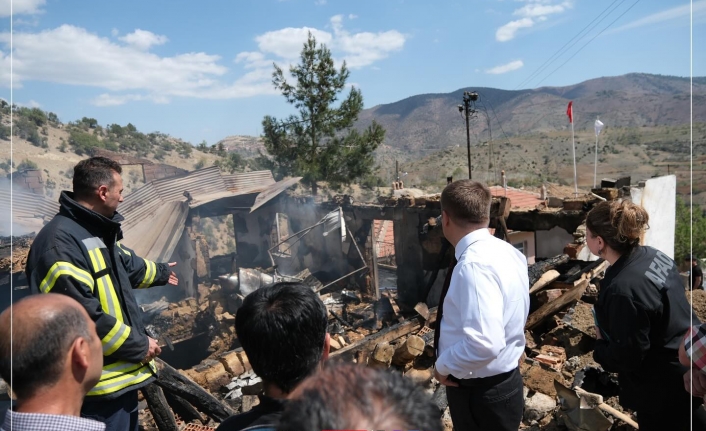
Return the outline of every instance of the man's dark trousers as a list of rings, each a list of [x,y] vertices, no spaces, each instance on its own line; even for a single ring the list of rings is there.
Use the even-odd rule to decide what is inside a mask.
[[[85,399],[81,411],[81,416],[87,418],[93,419],[106,424],[106,431],[138,431],[138,394],[137,390],[131,390],[115,399],[109,400],[105,400],[97,399],[93,400],[88,397]]]
[[[455,431],[517,431],[522,419],[524,406],[523,381],[518,367],[511,371],[499,375],[483,378],[455,380],[461,386],[457,387],[446,386],[446,391],[451,416]]]

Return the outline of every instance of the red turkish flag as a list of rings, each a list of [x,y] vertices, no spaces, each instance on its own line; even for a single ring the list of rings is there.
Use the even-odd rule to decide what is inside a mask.
[[[572,123],[573,121],[572,101],[570,101],[567,108],[567,112],[566,112],[569,119],[569,122]]]

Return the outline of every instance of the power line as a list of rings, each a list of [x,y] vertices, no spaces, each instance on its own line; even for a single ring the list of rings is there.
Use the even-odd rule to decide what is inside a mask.
[[[599,36],[629,11],[638,3],[640,2],[640,0],[636,0],[633,4],[614,20],[609,24],[605,27],[597,34],[587,42],[577,51],[563,63],[546,76],[540,81],[536,84],[538,85],[543,82],[557,71],[571,60],[589,44]]]
[[[607,7],[595,18],[573,37],[568,41],[548,59],[529,76],[518,85],[515,89],[516,90],[523,86],[537,76],[559,57],[565,51],[571,48],[563,49],[565,48],[598,19],[617,2],[620,1],[620,4],[619,4],[596,24],[597,25],[608,16],[624,2],[625,0],[615,0]],[[585,34],[575,42],[572,47],[582,38],[586,36]]]

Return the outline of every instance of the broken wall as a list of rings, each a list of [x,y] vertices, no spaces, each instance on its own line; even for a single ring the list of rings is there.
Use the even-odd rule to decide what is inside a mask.
[[[644,187],[631,189],[631,198],[633,202],[642,206],[649,213],[649,228],[644,236],[643,244],[656,248],[674,259],[676,207],[676,175],[670,175],[646,180]]]

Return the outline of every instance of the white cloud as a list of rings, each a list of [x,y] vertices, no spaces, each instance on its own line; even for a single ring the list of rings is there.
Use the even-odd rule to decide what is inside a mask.
[[[513,15],[517,16],[528,17],[537,17],[560,13],[564,12],[566,9],[571,7],[571,3],[565,2],[557,5],[552,5],[533,3],[528,4],[521,8],[514,11]]]
[[[112,28],[111,30],[111,34],[113,37],[117,37],[119,34],[119,30],[116,28]]]
[[[46,2],[46,0],[0,0],[0,17],[5,17],[10,16],[11,12],[13,16],[23,14],[35,14],[44,12],[40,9]]]
[[[633,28],[635,28],[647,25],[651,25],[666,21],[690,16],[692,7],[694,19],[698,16],[706,15],[706,0],[701,0],[699,1],[694,1],[692,5],[688,4],[668,9],[639,19],[624,25],[608,31],[604,34],[614,33]]]
[[[315,5],[326,5],[327,1],[328,0],[315,0]]]
[[[377,61],[385,58],[391,53],[402,49],[407,38],[401,33],[395,30],[375,33],[367,32],[362,32],[351,34],[343,29],[343,19],[342,15],[337,15],[331,18],[331,24],[334,30],[334,37],[332,43],[332,48],[337,51],[341,51],[343,58],[351,69],[361,68],[369,65]]]
[[[27,105],[30,107],[34,108],[38,108],[41,107],[41,104],[40,104],[34,100],[30,100]]]
[[[162,45],[168,41],[168,37],[161,35],[157,35],[149,31],[137,29],[135,31],[119,38],[122,41],[140,50],[147,50],[154,45]]]
[[[306,27],[298,28],[288,28],[268,32],[256,37],[255,39],[261,52],[268,54],[272,54],[285,59],[294,59],[298,58],[302,48],[308,37],[309,31],[316,38],[317,42],[327,44],[331,42],[332,36],[330,33],[313,28]]]
[[[169,102],[168,98],[162,96],[133,94],[115,95],[105,93],[100,95],[91,101],[93,105],[101,107],[114,106],[122,105],[132,101],[142,101],[147,100],[159,104],[164,104]]]
[[[183,53],[171,56],[161,56],[149,51],[154,47],[168,42],[168,38],[145,30],[138,30],[114,40],[118,30],[111,32],[114,36],[102,37],[77,26],[65,25],[39,32],[17,31],[13,34],[13,86],[18,88],[30,80],[97,88],[101,90],[90,102],[98,106],[114,106],[139,101],[154,103],[167,103],[175,97],[210,99],[230,99],[277,93],[271,82],[274,61],[285,67],[296,62],[309,32],[330,48],[337,63],[344,59],[352,69],[369,66],[403,47],[406,37],[396,31],[350,33],[343,28],[343,16],[335,16],[330,21],[333,32],[312,28],[285,28],[256,36],[257,50],[241,52],[233,59],[234,71],[223,65],[221,56],[200,52]],[[0,32],[0,86],[10,87],[9,59],[10,34]]]
[[[522,60],[515,60],[517,61],[512,61],[506,64],[497,66],[492,68],[485,71],[486,74],[502,74],[522,68],[524,64]]]
[[[358,16],[354,14],[349,14],[348,17],[351,20],[358,18]]]
[[[512,21],[504,25],[497,29],[496,34],[496,40],[500,42],[508,41],[514,39],[517,31],[522,28],[528,28],[534,26],[534,21],[530,18],[523,18],[519,20]]]
[[[523,28],[531,28],[537,23],[546,21],[550,15],[559,14],[564,12],[573,7],[573,0],[566,0],[560,3],[553,4],[553,0],[518,0],[525,2],[525,6],[514,10],[513,15],[521,18],[509,22],[496,30],[496,40],[500,42],[505,42],[514,39],[518,31]]]
[[[151,53],[115,44],[109,40],[88,32],[84,29],[68,25],[63,25],[57,28],[36,33],[16,32],[13,36],[13,73],[16,86],[21,86],[23,81],[34,80],[73,85],[93,86],[118,91],[142,89],[157,94],[175,95],[190,94],[213,85],[213,78],[224,74],[228,69],[218,64],[219,56],[202,53],[190,53],[169,57],[160,57]],[[0,43],[9,48],[9,33],[1,33]]]

